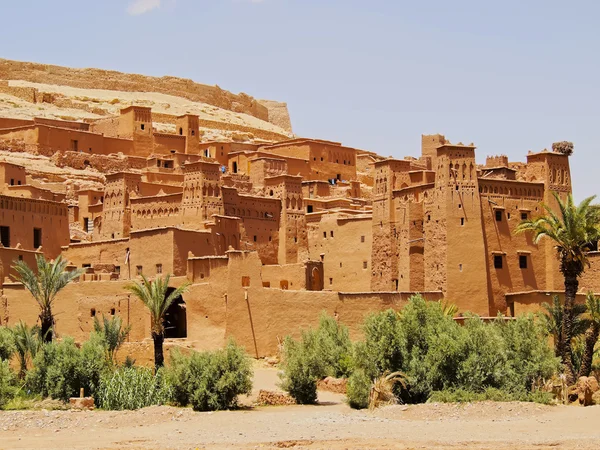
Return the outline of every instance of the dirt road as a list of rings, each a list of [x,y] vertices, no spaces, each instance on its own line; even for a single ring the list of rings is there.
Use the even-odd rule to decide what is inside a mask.
[[[211,413],[196,413],[191,410],[168,407],[153,407],[131,412],[87,411],[32,411],[0,412],[0,449],[149,449],[292,448],[326,449],[377,448],[407,449],[412,448],[526,449],[563,448],[600,449],[600,407],[557,406],[553,407],[521,403],[434,404],[385,407],[373,413],[352,410],[344,404],[340,395],[320,392],[321,406],[262,407]],[[257,373],[256,390],[273,385],[274,371],[265,370]]]

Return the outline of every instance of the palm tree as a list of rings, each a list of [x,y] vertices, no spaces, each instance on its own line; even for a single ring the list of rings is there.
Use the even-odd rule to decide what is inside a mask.
[[[60,255],[53,261],[47,261],[43,255],[36,255],[37,274],[22,260],[16,261],[13,267],[17,273],[17,281],[21,282],[32,295],[40,307],[40,312],[39,317],[41,324],[41,331],[42,337],[45,342],[52,342],[54,333],[54,317],[52,311],[52,307],[55,299],[58,292],[83,273],[83,269],[76,269],[72,271],[65,271],[68,262]]]
[[[563,315],[564,307],[558,295],[554,295],[551,304],[545,302],[540,306],[547,311],[541,317],[544,322],[547,332],[553,336],[555,355],[558,357],[562,357],[561,340]],[[586,312],[587,308],[585,304],[575,304],[573,307],[573,328],[572,333],[573,337],[583,334],[589,326],[588,320],[581,316]]]
[[[94,331],[102,336],[106,352],[107,359],[111,364],[115,362],[115,355],[117,351],[125,341],[131,330],[131,325],[123,326],[121,318],[116,315],[109,319],[103,315],[101,323],[97,316],[94,319]]]
[[[600,335],[600,298],[596,297],[592,292],[588,292],[586,299],[587,312],[586,317],[589,322],[589,327],[585,333],[585,346],[579,373],[579,377],[584,376],[588,377],[592,369],[592,362],[594,354],[594,349]]]
[[[596,196],[586,198],[578,206],[574,204],[573,198],[570,193],[564,203],[557,193],[553,193],[559,207],[560,214],[555,213],[548,205],[543,205],[546,215],[534,219],[522,221],[516,228],[516,233],[531,232],[534,236],[534,243],[538,243],[545,237],[553,241],[564,279],[565,291],[565,300],[562,324],[562,331],[560,348],[562,352],[562,361],[564,365],[568,383],[573,384],[575,375],[573,370],[571,340],[573,336],[573,307],[579,284],[578,279],[589,263],[587,253],[590,249],[592,244],[600,237],[600,208],[596,205],[591,205]]]
[[[40,328],[36,325],[28,327],[26,323],[22,321],[19,321],[12,330],[17,355],[20,365],[19,378],[23,380],[27,372],[28,362],[33,360],[42,344],[42,340],[40,338]]]
[[[164,365],[163,345],[164,339],[164,318],[167,311],[171,304],[187,290],[189,283],[185,283],[176,289],[167,296],[167,291],[169,286],[170,275],[166,275],[165,279],[158,277],[151,282],[142,274],[142,281],[130,284],[125,288],[140,299],[149,310],[151,318],[151,333],[154,344],[154,351],[155,367],[157,370]]]

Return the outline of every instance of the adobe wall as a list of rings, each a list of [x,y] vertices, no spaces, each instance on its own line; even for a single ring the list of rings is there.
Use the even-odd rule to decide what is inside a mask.
[[[3,192],[7,190],[7,186],[14,185],[26,185],[26,173],[24,167],[9,163],[5,162],[0,162],[0,191]]]
[[[260,272],[260,265],[255,254],[230,253],[227,294],[227,335],[235,338],[237,342],[245,346],[252,356],[261,357],[276,354],[278,342],[289,334],[296,338],[300,337],[301,330],[311,326],[317,326],[321,312],[325,311],[349,327],[352,339],[358,339],[362,336],[361,328],[365,317],[370,313],[387,309],[400,309],[406,304],[411,294],[398,292],[388,293],[364,293],[344,294],[328,291],[298,291],[263,288]],[[425,293],[425,297],[430,300],[438,300],[441,293]],[[249,277],[249,286],[243,287],[243,277]]]
[[[31,267],[36,267],[36,262],[35,255],[41,255],[44,253],[30,250],[0,247],[0,259],[2,266],[4,277],[9,277],[14,280],[18,273],[12,268],[17,260],[22,260]]]
[[[157,275],[157,266],[161,265],[162,274],[172,274],[176,276],[184,276],[188,270],[188,252],[198,256],[214,255],[214,238],[209,231],[197,232],[172,228],[157,228],[152,230],[132,231],[130,239],[119,239],[72,244],[63,250],[63,256],[79,268],[85,265],[105,264],[117,266],[121,279],[134,279],[137,275],[137,267],[141,267],[142,273],[148,277]],[[128,248],[130,256],[129,261],[125,262]]]
[[[564,304],[564,290],[550,290],[548,291],[532,291],[508,294],[507,297],[510,312],[516,316],[527,314],[534,314],[545,311],[542,306],[543,303],[552,304],[553,298],[556,294]],[[584,304],[585,302],[586,292],[578,291],[575,302],[579,304]]]
[[[61,251],[61,247],[68,244],[70,239],[67,207],[66,204],[46,201],[4,196],[0,196],[0,226],[9,227],[10,239],[10,247],[14,247],[19,243],[25,250],[34,250],[34,229],[40,229],[43,252],[47,256],[53,258],[59,255]]]
[[[180,207],[182,198],[181,192],[172,194],[148,197],[131,198],[131,230],[140,230],[158,227],[175,226],[179,225],[182,220]]]
[[[436,164],[440,165],[437,171],[436,188],[441,186],[445,196],[433,203],[440,206],[445,222],[446,242],[441,244],[446,246],[445,265],[446,275],[445,298],[458,306],[461,311],[468,311],[485,316],[490,312],[487,302],[489,295],[486,272],[485,244],[482,229],[482,204],[479,193],[474,151],[474,147],[448,146],[442,150],[438,149]],[[434,209],[431,216],[437,220],[437,213]],[[435,241],[428,244],[438,245]]]
[[[264,287],[268,287],[276,289],[288,290],[302,290],[306,289],[306,268],[304,263],[295,263],[297,264],[273,265],[266,265],[262,266],[262,282]]]
[[[33,120],[20,119],[8,118],[3,117],[1,118],[0,119],[0,129],[11,128],[13,128],[25,126],[29,126],[34,124]],[[0,85],[1,87],[1,83],[0,81]]]
[[[541,213],[540,203],[543,199],[544,186],[540,184],[480,179],[481,203],[483,222],[483,229],[486,241],[489,284],[492,301],[490,308],[490,315],[495,315],[496,310],[506,314],[507,307],[504,295],[509,292],[519,292],[551,288],[546,285],[546,253],[533,243],[531,234],[515,235],[515,230],[522,219],[536,217]],[[502,268],[494,268],[494,256],[502,257]],[[526,258],[527,268],[520,268],[520,257]],[[497,221],[496,214],[502,219]]]
[[[154,133],[154,142],[153,153],[160,154],[170,154],[174,151],[178,153],[186,153],[186,136],[181,136],[173,134]]]
[[[309,254],[311,260],[323,260],[324,284],[324,289],[329,290],[347,292],[366,292],[370,290],[372,266],[371,262],[372,244],[372,216],[347,217],[343,214],[323,214],[319,222],[309,225],[308,230]]]
[[[59,336],[71,336],[79,342],[89,339],[89,333],[93,330],[94,314],[100,318],[104,315],[110,316],[112,308],[120,316],[125,323],[132,325],[130,340],[141,340],[150,336],[150,320],[143,304],[136,298],[128,293],[125,289],[127,282],[107,281],[103,282],[73,282],[61,291],[56,298],[53,309],[56,319],[56,331]],[[3,287],[8,307],[8,325],[13,327],[19,320],[23,320],[30,325],[36,323],[39,307],[33,298],[20,283],[5,283]]]

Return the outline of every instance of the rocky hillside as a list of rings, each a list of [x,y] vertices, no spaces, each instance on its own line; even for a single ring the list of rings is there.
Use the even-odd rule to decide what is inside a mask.
[[[165,94],[198,103],[202,103],[236,113],[243,113],[273,124],[287,132],[291,132],[291,124],[285,103],[266,100],[258,100],[244,93],[236,94],[224,90],[217,86],[210,86],[197,83],[191,80],[168,76],[160,77],[153,77],[91,68],[77,69],[43,64],[0,59],[0,80],[19,80],[28,82],[71,87],[83,89],[96,89],[127,92],[156,93]]]

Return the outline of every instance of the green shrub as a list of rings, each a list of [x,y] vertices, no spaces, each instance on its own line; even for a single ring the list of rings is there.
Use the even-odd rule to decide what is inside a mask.
[[[281,386],[293,398],[300,404],[312,404],[317,402],[317,381],[325,375],[325,364],[323,360],[319,358],[315,350],[316,344],[316,333],[310,331],[303,333],[301,342],[297,342],[288,336],[284,341],[283,351],[282,370],[279,375],[282,381]]]
[[[363,369],[358,369],[348,378],[347,389],[347,401],[350,407],[357,409],[363,409],[368,407],[370,391],[372,385],[372,381],[365,373]]]
[[[171,363],[166,375],[169,383],[172,387],[172,399],[179,405],[185,406],[191,404],[195,411],[205,411],[229,409],[237,406],[237,396],[244,394],[250,394],[252,387],[252,371],[251,362],[243,348],[230,341],[225,349],[212,352],[195,352],[188,356],[175,351],[171,357]]]
[[[5,326],[0,326],[0,361],[5,360],[9,360],[12,356],[16,350],[14,342],[13,334],[11,329]]]
[[[4,407],[14,395],[15,391],[15,376],[10,367],[8,361],[0,361],[0,409]]]
[[[99,407],[108,410],[133,410],[154,405],[159,405],[167,403],[170,397],[170,390],[161,370],[154,376],[152,369],[144,368],[128,367],[130,368],[120,368],[114,371],[108,371],[103,374],[100,380],[100,385],[96,399]]]
[[[507,321],[502,318],[487,324],[475,316],[468,316],[464,326],[460,326],[445,313],[439,302],[427,302],[419,295],[412,297],[406,307],[399,313],[390,310],[369,316],[364,323],[365,341],[355,345],[355,365],[372,380],[387,371],[403,371],[408,378],[408,390],[401,393],[403,401],[424,402],[435,392],[452,392],[459,396],[496,395],[494,389],[512,399],[528,399],[538,396],[540,401],[545,401],[545,397],[537,393],[532,393],[533,385],[536,380],[548,378],[559,369],[559,363],[548,343],[548,337],[543,325],[535,321],[533,316],[524,316]],[[355,405],[361,404],[361,396],[351,399]]]
[[[353,363],[352,354],[353,350],[352,343],[349,336],[349,331],[347,327],[341,324],[334,318],[322,312],[320,319],[319,326],[316,331],[317,336],[316,343],[316,350],[317,356],[323,360],[325,367],[325,371],[324,376],[341,377],[348,377],[352,371],[353,367]]]
[[[495,388],[488,388],[479,392],[475,392],[471,390],[461,389],[438,391],[433,392],[429,398],[428,403],[438,402],[441,403],[466,403],[486,401],[503,402],[519,401],[524,402],[532,402],[546,404],[552,404],[553,397],[551,393],[538,391],[531,392],[513,393],[503,390]]]
[[[282,388],[288,392],[298,403],[303,404],[315,403],[317,399],[317,381],[327,376],[340,377],[347,377],[353,370],[352,344],[350,340],[348,328],[338,323],[334,318],[323,313],[320,318],[319,328],[303,330],[300,341],[296,341],[288,336],[284,341],[282,359],[282,372],[280,376],[282,380]]]
[[[396,311],[390,310],[378,313],[370,314],[365,320],[363,327],[365,338],[364,342],[359,342],[355,344],[355,364],[366,373],[371,380],[387,371],[392,372],[399,370],[402,366],[406,355],[404,354],[406,347],[405,338],[400,325],[400,316]]]
[[[531,315],[525,315],[509,321],[497,321],[492,325],[499,329],[502,337],[506,344],[507,358],[511,373],[506,378],[502,387],[515,392],[525,392],[531,391],[533,383],[539,379],[547,379],[560,370],[560,360],[555,356],[553,351],[548,344],[548,335],[542,324]]]
[[[86,395],[94,395],[98,387],[101,374],[107,368],[104,356],[104,349],[98,337],[93,334],[90,339],[84,343],[81,350],[77,348],[72,338],[66,338],[60,342],[52,342],[43,346],[34,359],[34,368],[27,373],[26,384],[31,391],[44,397],[48,396],[65,401],[74,396],[79,396],[79,389],[83,387]]]

